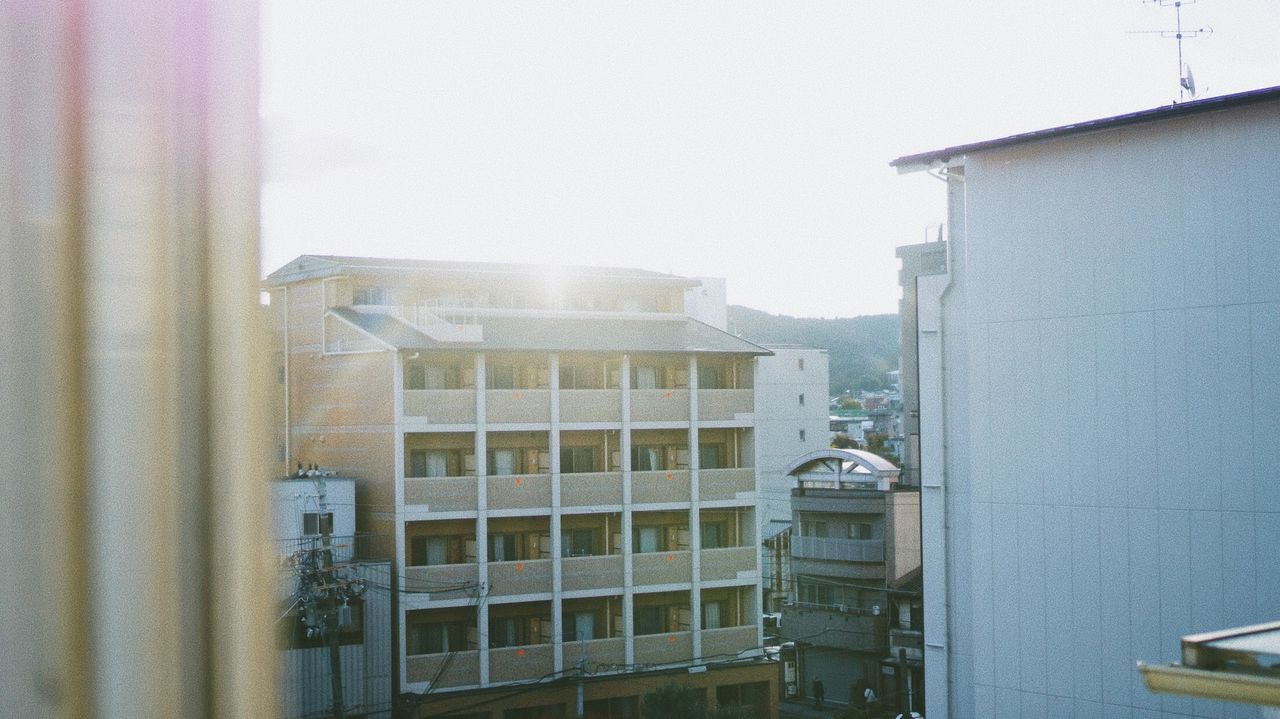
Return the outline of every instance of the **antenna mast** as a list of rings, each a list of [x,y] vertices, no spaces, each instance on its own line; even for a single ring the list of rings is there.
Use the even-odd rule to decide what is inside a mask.
[[[1207,26],[1188,30],[1183,29],[1181,19],[1181,9],[1183,5],[1195,4],[1198,0],[1143,0],[1144,3],[1149,3],[1163,7],[1174,7],[1176,23],[1174,30],[1158,30],[1132,31],[1128,34],[1157,34],[1163,38],[1176,38],[1179,85],[1179,101],[1183,100],[1188,92],[1194,97],[1196,92],[1189,68],[1184,64],[1182,44],[1184,38],[1193,38],[1203,34],[1212,34],[1213,29]]]

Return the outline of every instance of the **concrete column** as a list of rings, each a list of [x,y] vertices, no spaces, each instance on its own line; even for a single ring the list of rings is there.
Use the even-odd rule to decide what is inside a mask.
[[[620,372],[621,410],[622,428],[619,435],[619,450],[622,462],[623,496],[622,527],[622,538],[624,569],[623,618],[625,645],[624,662],[629,665],[634,664],[634,610],[633,597],[634,591],[632,529],[632,490],[630,394],[630,355],[623,355]]]
[[[476,430],[474,442],[478,510],[476,524],[478,579],[480,586],[478,596],[483,597],[488,591],[488,570],[487,493],[486,488],[487,460],[486,379],[486,359],[484,353],[477,353],[474,359],[476,415]],[[479,639],[479,674],[481,686],[487,686],[489,682],[488,615],[488,603],[482,600],[478,603],[477,620],[477,635]]]
[[[696,355],[690,354],[688,358],[690,419],[688,428],[689,462],[691,497],[689,513],[689,528],[691,560],[691,580],[690,603],[692,639],[692,653],[695,658],[702,657],[701,637],[700,633],[702,628],[701,613],[700,553],[701,545],[700,539],[699,470],[700,465],[699,446],[698,397],[698,364]]]
[[[552,503],[550,516],[551,554],[553,563],[552,578],[552,615],[554,658],[554,670],[558,672],[564,668],[563,624],[562,551],[560,436],[559,379],[559,355],[551,354],[549,359],[550,415],[549,449],[550,459]]]

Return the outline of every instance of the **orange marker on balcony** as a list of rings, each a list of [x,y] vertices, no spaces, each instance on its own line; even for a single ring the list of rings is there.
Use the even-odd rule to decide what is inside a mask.
[[[516,566],[516,571],[518,572],[522,572],[523,570],[523,563],[517,563]]]
[[[515,392],[514,395],[514,399],[519,400],[520,400],[522,396],[521,392]]]
[[[669,471],[666,475],[666,479],[669,481],[673,480],[673,473]]]
[[[674,555],[672,554],[668,554],[667,557],[667,561],[673,561],[674,557]]]
[[[518,648],[517,651],[517,656],[523,656],[524,652],[523,648]]]
[[[514,485],[518,487],[522,485],[522,478],[518,477],[516,477],[514,481]]]
[[[674,635],[668,635],[667,639],[668,643],[674,643],[675,639]]]

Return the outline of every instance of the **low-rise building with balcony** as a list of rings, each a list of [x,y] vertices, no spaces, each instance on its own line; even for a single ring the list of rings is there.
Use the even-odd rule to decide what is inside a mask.
[[[780,623],[782,640],[796,642],[800,676],[795,690],[804,693],[816,678],[822,681],[828,698],[838,702],[861,701],[865,688],[871,688],[885,703],[895,707],[899,702],[898,677],[915,671],[913,689],[921,688],[918,651],[906,656],[906,668],[899,648],[913,648],[911,632],[918,631],[920,546],[918,489],[898,486],[899,469],[887,460],[863,450],[828,449],[805,454],[792,462],[786,473],[795,481],[791,493],[790,571],[795,599],[784,604]]]

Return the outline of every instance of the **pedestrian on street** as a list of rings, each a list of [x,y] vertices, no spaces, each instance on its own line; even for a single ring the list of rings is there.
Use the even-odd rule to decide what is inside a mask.
[[[815,679],[812,686],[814,701],[814,707],[820,710],[823,706],[825,691],[823,683],[820,679]]]

